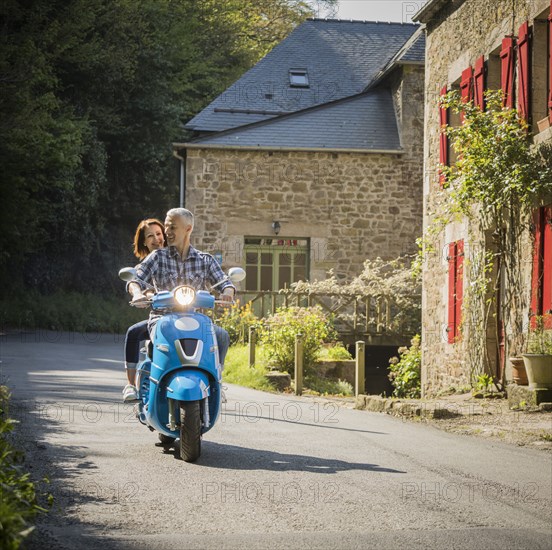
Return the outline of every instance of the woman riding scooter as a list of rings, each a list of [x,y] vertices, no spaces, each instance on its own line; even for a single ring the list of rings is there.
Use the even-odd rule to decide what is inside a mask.
[[[135,402],[138,398],[138,393],[135,384],[136,366],[139,360],[140,346],[140,342],[149,338],[148,331],[148,320],[146,319],[129,327],[126,334],[125,341],[125,367],[127,375],[128,383],[123,390],[123,402]],[[135,256],[141,261],[145,259],[152,251],[166,247],[166,237],[163,224],[160,220],[153,218],[142,220],[135,231],[133,251]]]

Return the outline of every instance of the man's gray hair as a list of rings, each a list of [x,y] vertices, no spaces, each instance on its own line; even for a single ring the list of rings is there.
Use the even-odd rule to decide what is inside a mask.
[[[166,212],[166,217],[170,217],[179,216],[185,218],[186,220],[193,228],[194,224],[194,215],[188,210],[184,208],[173,208]]]

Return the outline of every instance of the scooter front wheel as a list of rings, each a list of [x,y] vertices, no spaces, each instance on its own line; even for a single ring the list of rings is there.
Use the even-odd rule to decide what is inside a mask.
[[[194,462],[201,455],[201,426],[200,401],[192,401],[190,402],[180,402],[180,455],[181,459],[187,462]]]

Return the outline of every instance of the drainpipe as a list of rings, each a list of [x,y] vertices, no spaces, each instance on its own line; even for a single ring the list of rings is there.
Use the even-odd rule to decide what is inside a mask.
[[[185,207],[185,195],[186,187],[185,189],[186,175],[186,149],[183,149],[184,153],[183,152],[184,156],[180,156],[177,149],[173,149],[173,154],[175,158],[179,159],[180,163],[180,176],[179,189],[180,193],[179,202],[179,207]]]

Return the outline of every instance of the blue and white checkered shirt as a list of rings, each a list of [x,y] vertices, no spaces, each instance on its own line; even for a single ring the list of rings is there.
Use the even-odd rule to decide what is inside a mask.
[[[210,254],[196,250],[194,247],[190,246],[187,257],[183,260],[175,246],[154,250],[136,267],[137,278],[136,282],[141,283],[155,284],[158,290],[171,290],[180,285],[188,285],[197,290],[208,290],[213,285],[218,283],[226,277],[219,264]],[[230,281],[225,281],[216,288],[220,292],[229,287],[236,289]],[[144,290],[146,285],[140,284]]]

